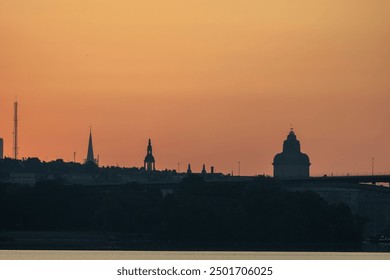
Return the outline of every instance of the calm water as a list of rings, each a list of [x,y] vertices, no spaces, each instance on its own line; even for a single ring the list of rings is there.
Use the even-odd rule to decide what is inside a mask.
[[[254,260],[258,259],[279,260],[304,260],[308,259],[313,260],[390,260],[390,253],[382,253],[330,252],[211,252],[203,251],[199,252],[191,251],[113,251],[60,251],[54,250],[50,251],[38,250],[0,250],[0,259],[3,260],[154,260],[158,259],[165,260],[181,259],[186,260],[200,260],[204,259],[209,260]]]

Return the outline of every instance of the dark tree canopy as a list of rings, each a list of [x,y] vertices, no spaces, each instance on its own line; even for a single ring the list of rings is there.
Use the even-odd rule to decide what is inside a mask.
[[[43,182],[33,187],[27,187],[5,184],[0,185],[0,231],[67,231],[112,232],[130,234],[136,238],[152,240],[169,244],[201,244],[215,248],[239,248],[244,245],[248,248],[260,248],[264,245],[281,244],[323,244],[359,243],[362,238],[362,220],[353,215],[346,205],[330,205],[316,194],[309,192],[290,192],[279,186],[273,185],[265,180],[254,183],[207,183],[202,178],[192,176],[172,188],[177,190],[164,196],[158,185],[143,185],[135,183],[118,186],[68,186],[57,180]],[[38,164],[35,160],[31,160],[30,165]]]

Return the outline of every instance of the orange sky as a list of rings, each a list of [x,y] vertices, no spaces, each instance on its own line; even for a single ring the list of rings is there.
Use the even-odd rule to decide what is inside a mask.
[[[390,2],[386,0],[305,0],[301,1],[223,0],[150,0],[140,1],[118,0],[0,0],[0,137],[4,138],[6,156],[12,155],[12,106],[16,95],[20,106],[20,156],[25,157],[37,156],[44,160],[60,158],[71,161],[76,150],[78,162],[86,157],[89,126],[93,127],[94,147],[102,165],[141,166],[149,136],[152,140],[157,169],[175,169],[179,161],[183,171],[189,162],[195,171],[200,171],[202,163],[215,166],[217,171],[237,173],[237,162],[241,161],[241,175],[272,174],[272,157],[280,151],[292,122],[304,153],[310,155],[312,175],[371,172],[371,158],[375,157],[375,172],[390,173]]]

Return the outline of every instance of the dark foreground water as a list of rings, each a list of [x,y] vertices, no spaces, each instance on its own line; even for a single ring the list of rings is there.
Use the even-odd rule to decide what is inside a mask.
[[[2,231],[0,235],[0,259],[4,259],[69,260],[150,260],[165,259],[170,260],[175,259],[192,260],[226,260],[230,259],[245,260],[265,259],[274,260],[288,260],[292,259],[301,260],[309,259],[320,260],[349,260],[390,259],[390,242],[364,242],[356,246],[349,247],[329,244],[320,245],[314,244],[289,246],[281,244],[252,244],[226,244],[218,247],[212,244],[195,244],[191,243],[177,244],[158,242],[151,240],[139,240],[132,239],[128,236],[120,236],[110,233],[72,232],[48,232],[30,231],[8,232]]]

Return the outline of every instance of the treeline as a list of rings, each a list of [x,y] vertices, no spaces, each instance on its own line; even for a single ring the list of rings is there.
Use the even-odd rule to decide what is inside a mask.
[[[180,184],[173,186],[175,191],[164,196],[158,185],[142,185],[135,183],[122,186],[68,186],[55,181],[42,182],[33,187],[23,187],[4,184],[0,186],[0,231],[84,231],[124,233],[142,239],[146,239],[173,244],[212,244],[219,248],[218,244],[229,244],[234,247],[238,247],[242,244],[357,244],[362,240],[363,219],[355,217],[346,205],[330,205],[317,195],[310,192],[288,192],[282,186],[274,185],[267,180],[250,183],[207,183],[195,175],[189,177]]]
[[[110,178],[113,182],[116,177],[123,175],[132,175],[130,176],[144,175],[145,171],[143,167],[139,168],[135,167],[128,168],[115,166],[111,166],[99,167],[93,163],[89,162],[85,164],[74,162],[65,162],[64,160],[60,159],[48,162],[42,161],[38,158],[29,158],[20,160],[16,160],[11,158],[0,159],[0,178],[9,178],[10,174],[19,174],[28,173],[33,174],[38,178],[46,178],[49,176],[53,178],[62,178],[67,174],[74,175],[81,174],[86,175],[86,174],[106,180]],[[164,171],[156,171],[148,176],[154,178],[164,177],[177,173],[173,170],[166,170]]]

